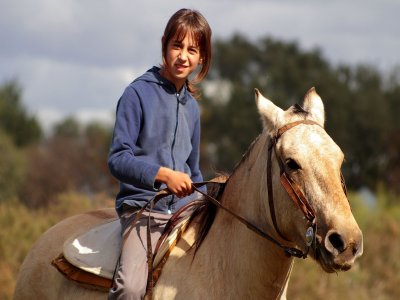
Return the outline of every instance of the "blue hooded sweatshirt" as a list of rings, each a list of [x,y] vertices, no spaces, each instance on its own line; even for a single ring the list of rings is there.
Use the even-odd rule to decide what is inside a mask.
[[[158,67],[154,67],[132,82],[125,90],[118,102],[116,114],[116,119],[108,161],[110,171],[120,182],[120,190],[116,198],[116,210],[121,216],[123,204],[139,208],[143,207],[147,201],[153,197],[159,189],[167,187],[155,181],[155,177],[161,166],[188,174],[194,182],[202,181],[202,176],[199,166],[200,124],[200,114],[197,102],[184,85],[179,94],[171,82],[160,75]],[[159,212],[172,213],[191,200],[192,196],[180,199],[173,195],[160,200],[154,209]]]

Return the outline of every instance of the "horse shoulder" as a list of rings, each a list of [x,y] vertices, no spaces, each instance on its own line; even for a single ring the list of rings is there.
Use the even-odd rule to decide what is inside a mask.
[[[196,237],[197,231],[196,221],[193,221],[192,223],[182,235],[179,241],[172,250],[166,263],[163,267],[161,275],[157,282],[154,291],[154,299],[195,299],[192,294],[186,295],[183,291],[191,282],[194,274],[191,274],[189,279],[189,273],[181,270],[190,270],[194,249],[190,249],[194,242]],[[186,290],[193,292],[194,290],[190,288]],[[182,286],[182,282],[185,282],[185,287]]]

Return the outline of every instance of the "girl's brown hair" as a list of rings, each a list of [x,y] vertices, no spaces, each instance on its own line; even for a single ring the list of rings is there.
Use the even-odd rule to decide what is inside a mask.
[[[191,81],[187,80],[188,90],[197,98],[199,98],[199,92],[195,85],[199,83],[207,74],[211,64],[211,29],[207,21],[201,13],[195,10],[185,9],[179,9],[169,20],[165,29],[162,41],[162,51],[163,63],[164,67],[166,64],[165,60],[168,42],[175,37],[179,41],[183,40],[188,33],[192,35],[193,39],[197,42],[197,46],[200,48],[200,52],[202,63],[201,69]]]

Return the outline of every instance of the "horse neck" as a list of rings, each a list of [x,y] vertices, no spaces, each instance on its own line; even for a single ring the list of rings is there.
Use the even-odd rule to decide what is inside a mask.
[[[258,225],[264,230],[270,233],[279,240],[279,236],[275,236],[275,232],[270,215],[270,211],[268,199],[267,174],[267,168],[269,135],[264,132],[253,143],[228,180],[222,199],[223,204],[251,222]],[[280,190],[280,180],[279,167],[274,154],[272,162],[273,165],[272,169],[276,171],[272,175],[272,182],[274,186],[273,190],[276,192]],[[285,194],[277,193],[276,197],[280,197]],[[278,202],[280,199],[276,199]]]
[[[223,270],[218,270],[222,276],[221,280],[228,282],[233,282],[237,285],[235,293],[239,293],[250,290],[253,298],[256,291],[260,293],[260,299],[267,295],[278,294],[284,285],[289,273],[292,260],[286,257],[282,249],[251,231],[243,224],[236,220],[228,213],[220,209],[205,241],[203,246],[205,251],[200,251],[206,255],[213,252],[213,259],[217,260]],[[268,141],[267,137],[260,136],[230,177],[221,200],[224,205],[236,213],[268,233],[274,233],[274,229],[268,224],[269,216],[267,192],[263,186],[266,182],[266,171],[267,153],[264,148]],[[203,259],[210,260],[209,256]],[[213,266],[213,262],[209,261],[210,265]]]

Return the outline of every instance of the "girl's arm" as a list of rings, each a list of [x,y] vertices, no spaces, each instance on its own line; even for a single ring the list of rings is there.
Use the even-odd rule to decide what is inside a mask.
[[[191,139],[192,147],[192,151],[187,161],[187,163],[191,170],[191,178],[193,182],[199,182],[203,181],[203,178],[200,169],[199,165],[200,157],[200,116],[198,115],[197,119],[196,119],[192,137]]]
[[[155,178],[160,168],[158,164],[143,161],[134,156],[134,152],[135,146],[140,130],[142,115],[141,107],[139,98],[134,89],[128,87],[119,100],[117,108],[115,125],[113,135],[108,161],[109,168],[112,175],[122,182],[156,190],[160,186],[155,186]]]

